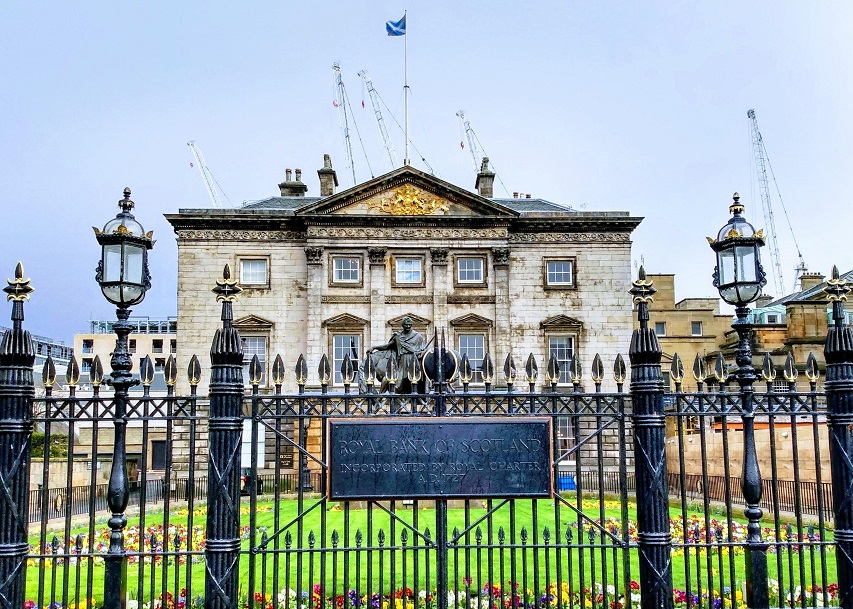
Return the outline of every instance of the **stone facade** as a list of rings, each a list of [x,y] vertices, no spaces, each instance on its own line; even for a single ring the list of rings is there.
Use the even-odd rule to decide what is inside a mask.
[[[543,371],[555,344],[581,359],[587,380],[594,355],[600,354],[608,370],[619,352],[626,358],[632,330],[630,236],[641,220],[624,212],[580,212],[538,199],[494,199],[472,193],[408,166],[339,193],[313,199],[293,180],[279,184],[283,195],[232,210],[184,209],[167,216],[176,233],[178,245],[178,361],[181,368],[197,353],[204,369],[199,394],[207,393],[210,340],[220,323],[220,308],[210,291],[228,264],[244,291],[234,306],[235,325],[261,359],[266,371],[262,392],[271,390],[268,379],[275,355],[280,354],[286,365],[285,391],[296,390],[292,367],[301,353],[308,362],[309,388],[318,386],[317,365],[325,353],[336,366],[346,345],[361,358],[368,347],[384,344],[405,315],[413,318],[414,328],[431,338],[435,330],[446,332],[449,347],[460,350],[482,348],[489,352],[498,370],[511,352],[518,366],[533,352]],[[331,185],[328,162],[320,174]],[[607,377],[603,390],[615,390],[615,383]],[[177,392],[187,392],[186,380],[181,380]]]

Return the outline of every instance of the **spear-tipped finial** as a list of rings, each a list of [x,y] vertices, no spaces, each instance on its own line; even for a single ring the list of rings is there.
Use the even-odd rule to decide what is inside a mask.
[[[15,278],[7,280],[7,286],[2,290],[7,293],[7,301],[12,300],[17,301],[28,300],[30,295],[34,290],[31,285],[30,279],[24,279],[24,270],[21,262],[19,261],[16,266],[15,271]]]
[[[236,279],[231,279],[230,265],[226,264],[223,270],[223,277],[222,281],[217,281],[215,287],[211,290],[216,296],[216,301],[227,302],[231,302],[236,301],[239,294],[243,291]]]
[[[657,290],[652,286],[653,280],[646,278],[646,273],[642,264],[639,269],[638,278],[632,282],[632,288],[628,291],[633,297],[634,303],[649,303],[653,301],[653,296]]]

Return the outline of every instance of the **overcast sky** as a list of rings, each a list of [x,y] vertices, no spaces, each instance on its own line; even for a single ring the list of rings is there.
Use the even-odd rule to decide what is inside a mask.
[[[400,159],[404,140],[394,121],[403,122],[403,38],[386,36],[384,24],[407,10],[411,139],[439,177],[473,190],[474,164],[455,112],[463,108],[506,189],[589,210],[626,210],[645,219],[634,234],[633,256],[651,272],[677,273],[677,298],[716,295],[710,280],[714,259],[705,239],[726,222],[731,194],[737,189],[756,228],[764,225],[746,110],[754,107],[783,199],[771,190],[787,292],[791,290],[797,253],[782,205],[783,200],[803,257],[812,271],[853,268],[850,246],[853,139],[853,2],[417,2],[380,1],[340,2],[3,3],[0,9],[0,274],[10,278],[19,259],[36,289],[27,308],[29,330],[68,342],[94,318],[114,318],[93,277],[100,252],[90,226],[102,227],[115,213],[123,187],[132,187],[137,219],[158,239],[150,258],[153,287],[135,315],[163,316],[176,314],[176,244],[164,214],[211,204],[186,142],[196,139],[216,180],[234,205],[274,195],[287,167],[302,167],[310,196],[319,194],[316,172],[329,152],[343,186],[350,185],[335,98],[332,64],[339,60],[352,106],[355,164],[359,182],[372,176],[355,133],[356,125],[375,176],[389,171],[369,99],[356,72],[366,68],[387,107],[382,109]]]

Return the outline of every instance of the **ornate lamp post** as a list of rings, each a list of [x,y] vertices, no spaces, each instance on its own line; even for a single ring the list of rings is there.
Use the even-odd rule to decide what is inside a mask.
[[[742,217],[744,209],[736,192],[730,207],[731,219],[720,230],[716,240],[707,238],[718,259],[712,280],[724,301],[735,306],[736,320],[732,325],[739,337],[736,355],[737,370],[735,377],[740,386],[743,414],[744,453],[742,479],[742,492],[747,504],[745,514],[748,519],[748,546],[746,556],[747,605],[751,608],[769,606],[767,581],[766,544],[762,541],[760,521],[763,512],[759,505],[762,494],[762,482],[756,451],[754,432],[753,384],[757,377],[752,362],[751,336],[752,326],[748,318],[748,305],[760,297],[767,279],[761,265],[759,249],[764,245],[763,230],[755,231],[754,227]]]
[[[114,440],[113,457],[107,499],[112,515],[108,523],[111,530],[109,550],[105,560],[105,609],[123,609],[126,603],[127,565],[123,542],[123,530],[127,522],[124,513],[129,500],[129,485],[126,462],[126,413],[129,387],[138,383],[131,376],[132,362],[128,348],[128,336],[131,330],[129,307],[141,303],[151,285],[146,252],[153,247],[152,232],[147,233],[131,213],[135,203],[130,200],[131,189],[125,188],[118,204],[122,211],[101,230],[94,228],[97,240],[103,251],[96,272],[96,278],[106,299],[116,306],[117,321],[113,327],[117,335],[116,346],[111,358],[112,377],[106,382],[114,387]]]

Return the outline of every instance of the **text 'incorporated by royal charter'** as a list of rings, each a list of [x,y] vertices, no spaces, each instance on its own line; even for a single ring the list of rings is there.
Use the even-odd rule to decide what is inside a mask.
[[[551,423],[549,418],[526,418],[522,420],[487,418],[433,418],[415,421],[390,418],[376,419],[330,419],[328,437],[329,499],[351,499],[535,497],[550,497],[552,493],[552,468]]]

